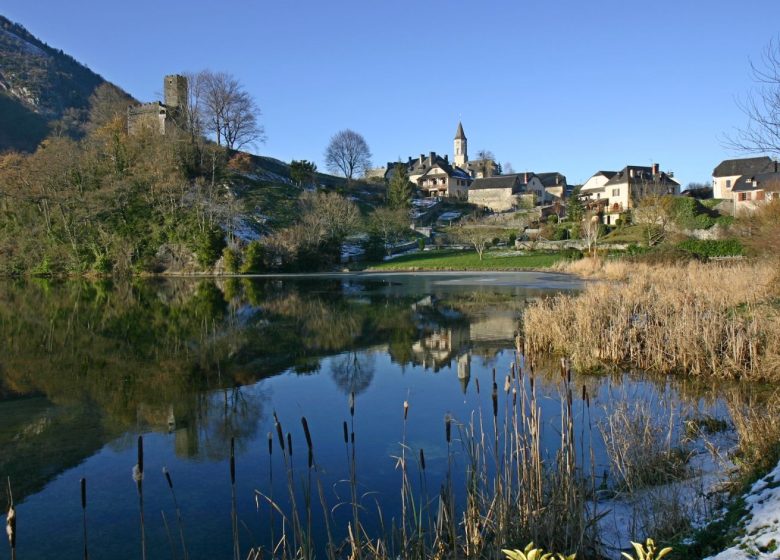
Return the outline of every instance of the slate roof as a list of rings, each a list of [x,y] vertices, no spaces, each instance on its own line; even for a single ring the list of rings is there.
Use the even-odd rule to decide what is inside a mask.
[[[510,175],[503,175],[484,178],[475,178],[468,190],[499,189],[503,189],[510,188],[514,191],[518,189],[523,184],[519,174],[514,174]]]
[[[563,174],[556,172],[547,172],[543,173],[534,173],[540,180],[544,187],[550,187],[562,185],[566,185],[566,178]]]
[[[449,176],[466,179],[471,179],[470,175],[460,168],[453,165],[444,157],[434,153],[428,155],[423,157],[421,162],[419,158],[411,158],[406,162],[400,163],[406,167],[408,175],[425,175],[432,169],[439,167]],[[384,178],[389,179],[393,176],[396,166],[399,162],[388,162],[388,168]]]
[[[461,123],[459,120],[459,122],[455,137],[455,140],[461,139],[466,141],[466,137]]]
[[[776,192],[780,192],[780,172],[770,172],[751,175],[744,175],[736,181],[732,190],[734,192],[742,192],[760,190]],[[755,178],[756,186],[752,185]]]
[[[660,178],[656,180],[653,176],[651,167],[643,166],[626,166],[624,169],[614,175],[604,186],[605,187],[628,183],[629,182],[635,183],[643,181],[656,182],[659,184],[666,184],[672,186],[680,184],[664,172],[660,172]],[[634,173],[634,178],[630,177],[632,170]]]
[[[770,157],[766,156],[760,157],[726,160],[722,161],[713,171],[713,177],[724,177],[740,175],[752,175],[774,171],[774,163]]]

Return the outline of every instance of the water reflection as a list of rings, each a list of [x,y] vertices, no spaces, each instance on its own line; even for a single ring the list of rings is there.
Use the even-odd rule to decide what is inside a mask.
[[[369,278],[337,277],[137,281],[133,283],[37,282],[0,284],[0,338],[5,344],[0,360],[0,477],[10,476],[31,533],[37,523],[48,530],[79,519],[78,498],[69,494],[80,476],[92,476],[110,508],[98,498],[94,507],[118,527],[104,527],[104,548],[125,540],[135,527],[135,489],[129,477],[135,434],[147,434],[149,472],[167,465],[187,491],[188,521],[192,527],[210,527],[197,545],[217,558],[230,550],[230,533],[225,466],[231,436],[235,438],[239,460],[242,519],[256,519],[253,490],[269,481],[266,433],[273,430],[274,411],[293,434],[296,457],[304,457],[302,436],[294,430],[307,415],[328,488],[338,487],[346,472],[341,426],[348,417],[348,394],[357,395],[358,457],[364,489],[385,493],[385,506],[398,496],[394,460],[401,431],[401,402],[411,402],[408,441],[411,449],[425,449],[432,489],[447,465],[441,422],[445,413],[464,423],[474,409],[490,410],[490,393],[476,394],[477,383],[489,388],[494,367],[503,377],[512,361],[515,336],[526,301],[551,293],[541,284],[473,281],[437,276],[392,276]],[[559,380],[556,367],[549,373],[538,370],[544,413],[556,421]],[[622,378],[578,377],[595,402],[607,403],[609,386],[623,384]],[[148,475],[150,509],[167,508],[162,478]],[[680,383],[674,389],[684,398],[695,402],[713,388]],[[165,550],[165,535],[150,526],[149,540]],[[32,556],[47,557],[47,542],[34,542]],[[59,546],[79,552],[65,528]],[[110,550],[115,558],[134,556],[123,549]],[[669,387],[662,380],[654,390],[667,394]],[[563,288],[562,281],[552,276],[544,281]],[[584,403],[575,408],[584,419]]]
[[[0,459],[0,472],[16,479],[20,498],[45,486],[47,480],[84,459],[127,430],[173,433],[176,453],[182,457],[224,459],[231,435],[240,443],[252,440],[258,425],[268,414],[266,396],[242,388],[290,369],[300,375],[317,374],[325,357],[335,356],[329,375],[344,394],[365,392],[376,375],[374,355],[361,350],[378,347],[386,351],[394,363],[437,372],[457,361],[457,382],[467,391],[472,353],[489,360],[512,340],[524,299],[544,293],[537,289],[514,289],[441,286],[430,280],[355,280],[317,278],[294,281],[273,279],[210,281],[158,280],[129,283],[43,281],[7,283],[0,286],[0,335],[6,344],[0,363],[0,445],[5,451]],[[79,435],[73,441],[60,439],[62,433]],[[429,292],[420,298],[421,287]]]

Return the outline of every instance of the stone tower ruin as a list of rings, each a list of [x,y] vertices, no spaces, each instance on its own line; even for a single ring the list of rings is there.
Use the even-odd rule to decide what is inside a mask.
[[[128,133],[134,134],[145,128],[150,128],[161,134],[171,133],[175,129],[185,129],[185,117],[188,95],[188,85],[186,77],[179,75],[169,75],[164,78],[163,88],[164,102],[157,101],[129,107],[127,119]]]

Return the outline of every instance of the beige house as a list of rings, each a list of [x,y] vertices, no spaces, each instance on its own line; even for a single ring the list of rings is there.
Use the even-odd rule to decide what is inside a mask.
[[[566,176],[558,172],[546,172],[544,173],[534,173],[534,176],[538,178],[541,183],[546,194],[544,197],[547,201],[562,201],[565,199],[567,187]]]
[[[732,189],[732,194],[734,202],[735,214],[755,211],[763,204],[769,201],[776,200],[780,200],[780,172],[774,171],[767,173],[763,173],[750,176],[742,176],[737,180]],[[776,163],[774,167],[776,170]]]
[[[627,166],[606,182],[603,187],[603,198],[607,198],[607,203],[604,212],[604,223],[613,225],[623,212],[635,207],[643,197],[657,195],[678,195],[680,191],[680,185],[667,173],[660,171],[659,164],[653,164],[652,167],[638,166]]]
[[[749,176],[776,171],[775,164],[769,156],[758,157],[727,160],[722,161],[713,171],[713,198],[718,199],[726,199],[730,200],[733,198],[732,193],[737,182],[742,176]]]

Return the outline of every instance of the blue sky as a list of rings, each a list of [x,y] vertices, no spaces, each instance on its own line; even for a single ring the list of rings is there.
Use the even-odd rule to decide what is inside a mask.
[[[659,162],[664,170],[673,170],[681,183],[707,180],[718,161],[739,155],[723,147],[723,135],[746,122],[735,101],[754,88],[749,67],[773,37],[778,38],[779,0],[570,0],[463,1],[349,0],[319,1],[281,0],[186,0],[115,2],[100,0],[2,0],[0,12],[56,48],[60,48],[141,100],[158,99],[164,74],[208,68],[230,72],[240,79],[261,106],[268,139],[256,152],[285,160],[311,159],[324,169],[322,154],[332,134],[347,127],[364,134],[378,165],[431,151],[452,154],[452,140],[460,117],[468,138],[470,156],[481,148],[492,150],[501,162],[510,162],[516,171],[561,171],[571,183],[582,182],[597,170]]]

